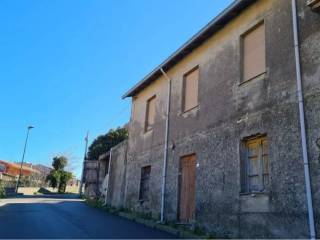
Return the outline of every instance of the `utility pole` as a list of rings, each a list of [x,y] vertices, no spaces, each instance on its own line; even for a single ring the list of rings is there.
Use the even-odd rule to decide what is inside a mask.
[[[86,136],[85,139],[85,150],[83,162],[82,171],[81,178],[80,182],[79,195],[82,195],[83,184],[84,180],[84,173],[85,163],[87,156],[88,141],[89,131],[88,131]]]
[[[22,174],[22,171],[24,159],[26,151],[27,144],[30,130],[34,128],[33,126],[28,126],[26,139],[25,141],[23,153],[21,162],[19,175],[18,178],[16,185],[15,192],[18,193],[18,189]]]

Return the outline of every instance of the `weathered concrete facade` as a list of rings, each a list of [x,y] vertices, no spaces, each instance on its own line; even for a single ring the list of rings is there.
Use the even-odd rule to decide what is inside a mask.
[[[107,193],[107,203],[115,207],[124,207],[124,199],[126,180],[127,153],[128,143],[127,141],[124,141],[111,149],[111,158],[109,173],[110,174]]]
[[[89,198],[96,198],[99,194],[99,187],[98,183],[99,175],[98,177],[99,164],[98,160],[86,160],[84,163],[84,171],[83,169],[84,175],[84,181],[85,185],[84,190],[84,195]]]
[[[85,185],[85,196],[89,198],[97,198],[104,199],[105,203],[109,204],[110,206],[117,207],[124,207],[124,199],[126,179],[127,150],[128,146],[128,142],[126,140],[113,147],[111,150],[104,154],[100,155],[99,160],[89,160],[85,161],[84,167]]]
[[[179,162],[181,157],[190,154],[196,154],[197,163],[196,174],[196,209],[195,223],[219,235],[244,238],[251,237],[307,238],[309,235],[306,198],[300,132],[299,114],[296,83],[291,6],[291,0],[259,0],[249,6],[220,30],[172,67],[166,72],[172,81],[168,161],[165,195],[165,219],[173,221],[177,220],[179,205]],[[160,77],[133,95],[127,166],[125,206],[141,211],[152,212],[155,217],[160,214],[161,183],[163,166],[167,93],[168,83],[164,77]],[[306,111],[307,133],[315,216],[317,233],[320,234],[320,167],[319,158],[320,150],[317,145],[320,133],[320,14],[311,11],[304,0],[298,0],[299,30],[301,45],[302,76]],[[256,194],[241,194],[241,145],[244,138],[265,133],[269,146],[269,188],[267,192]],[[261,21],[265,24],[266,73],[247,82],[241,83],[241,35]],[[183,75],[195,66],[199,66],[199,106],[183,114],[181,108]],[[139,201],[141,167],[151,166],[149,197],[148,201]],[[156,115],[153,131],[145,131],[146,101],[156,95]]]

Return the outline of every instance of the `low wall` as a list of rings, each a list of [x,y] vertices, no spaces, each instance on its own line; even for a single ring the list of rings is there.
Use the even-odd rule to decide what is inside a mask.
[[[19,187],[18,189],[18,193],[20,193],[24,195],[33,195],[39,191],[40,187]],[[66,189],[66,193],[78,193],[79,187],[75,186],[67,186]],[[57,193],[58,189],[56,188],[54,189],[50,187],[49,187],[44,188],[53,193]]]
[[[123,141],[123,142],[119,144],[115,147],[112,150],[110,169],[109,173],[110,175],[108,187],[107,199],[107,203],[115,207],[123,207],[124,205],[125,186],[126,182],[126,175],[127,153],[128,143],[127,141]]]
[[[86,160],[84,164],[84,170],[85,188],[84,195],[88,198],[95,198],[99,196],[98,187],[98,172],[99,162],[96,160]]]
[[[39,187],[19,187],[18,189],[18,193],[20,193],[24,195],[32,195],[40,189]]]

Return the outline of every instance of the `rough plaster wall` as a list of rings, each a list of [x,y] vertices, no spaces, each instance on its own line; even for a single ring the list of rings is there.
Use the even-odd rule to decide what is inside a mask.
[[[160,206],[160,197],[161,187],[159,184],[161,181],[162,166],[165,125],[165,118],[167,98],[167,82],[162,76],[153,84],[148,87],[141,93],[134,97],[132,105],[132,114],[130,123],[128,157],[127,161],[126,188],[125,196],[126,202],[126,207],[133,208],[139,211],[153,212],[154,216],[158,217]],[[150,192],[150,199],[147,201],[139,202],[139,192],[141,172],[141,168],[151,164]],[[148,99],[156,94],[156,115],[153,130],[146,132],[144,131],[145,123],[146,103]]]
[[[127,153],[127,149],[128,145],[127,141],[124,141],[112,149],[110,172],[109,192],[108,195],[108,203],[116,207],[123,207],[124,202],[125,180],[126,171]]]
[[[179,157],[195,152],[198,164],[196,182],[196,222],[211,231],[221,236],[227,235],[233,237],[308,237],[308,231],[303,166],[301,152],[299,116],[296,94],[296,85],[292,30],[291,0],[261,0],[249,8],[222,30],[184,59],[167,73],[172,79],[172,97],[170,121],[170,145],[166,194],[166,218],[176,221],[178,208],[178,181]],[[161,178],[163,155],[165,97],[165,80],[161,78],[138,95],[133,101],[133,109],[130,133],[126,202],[127,206],[143,211],[159,212],[160,205]],[[319,232],[319,152],[314,141],[319,137],[320,119],[319,94],[320,78],[319,14],[311,13],[303,0],[299,0],[299,11],[302,43],[301,50],[306,106],[309,148],[316,214],[317,228]],[[239,194],[240,188],[240,143],[243,138],[258,133],[267,133],[269,145],[270,177],[270,191],[267,195],[266,206],[254,198],[247,200]],[[264,18],[266,29],[266,55],[267,72],[264,76],[240,85],[240,45],[239,36],[257,23]],[[198,64],[200,69],[199,92],[199,107],[185,114],[181,112],[182,75]],[[150,94],[158,91],[162,92],[157,113],[158,119],[154,131],[149,134],[143,134],[144,112],[144,103]],[[141,167],[151,164],[151,201],[142,204],[137,201],[138,197]],[[243,211],[242,202],[249,204],[256,211]],[[270,209],[265,213],[258,213],[263,209]]]
[[[146,152],[133,154],[128,156],[127,174],[126,189],[126,207],[133,208],[138,211],[152,212],[154,217],[159,217],[160,208],[161,186],[162,169],[163,153],[163,146],[157,146]],[[139,201],[139,192],[141,172],[141,168],[148,165],[151,165],[149,200],[142,202]]]
[[[308,151],[310,164],[310,168],[314,203],[314,208],[316,215],[315,219],[316,223],[317,236],[319,239],[320,229],[320,149],[317,145],[317,141],[320,137],[320,13],[311,12],[309,8],[300,0],[298,7],[298,12],[300,28],[300,41],[301,47],[300,47],[304,94],[305,98],[306,118],[307,133],[308,139]]]
[[[102,159],[99,159],[99,165],[98,163],[99,169],[99,190],[101,195],[104,195],[105,189],[104,182],[106,175],[106,169],[107,165],[106,167],[107,162],[108,162],[106,158]]]
[[[85,161],[84,167],[85,185],[85,190],[84,192],[85,196],[90,198],[94,198],[98,197],[98,189],[97,185],[98,181],[98,176],[97,172],[98,168],[98,161],[96,160],[88,160],[90,161]]]
[[[132,106],[134,110],[132,114],[130,125],[130,136],[129,140],[130,148],[137,152],[142,152],[160,144],[163,144],[164,134],[166,106],[167,88],[167,82],[164,78],[160,78],[150,86],[146,88],[143,92],[135,97]],[[156,110],[154,126],[152,131],[145,132],[146,108],[146,104],[149,99],[155,95],[156,97]]]

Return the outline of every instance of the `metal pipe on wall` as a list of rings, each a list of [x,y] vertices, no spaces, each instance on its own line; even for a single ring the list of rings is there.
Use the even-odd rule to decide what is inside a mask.
[[[163,166],[162,182],[161,199],[161,208],[160,221],[163,222],[164,220],[164,213],[165,197],[166,177],[167,167],[168,149],[168,145],[169,125],[169,117],[170,111],[171,91],[171,80],[164,70],[162,68],[160,69],[165,78],[168,80],[168,88],[166,116],[166,120],[165,137],[164,153]]]
[[[299,46],[298,27],[298,22],[297,11],[296,0],[292,0],[292,11],[293,23],[294,45],[295,57],[296,71],[297,87],[297,91],[299,107],[300,127],[301,135],[301,139],[303,154],[304,168],[305,182],[307,199],[307,203],[309,223],[310,239],[316,239],[315,227],[313,209],[312,193],[311,186],[310,174],[309,169],[309,163],[307,149],[306,133],[305,120],[305,116],[303,96],[302,87],[301,71],[300,58]]]
[[[109,191],[110,193],[109,188],[110,174],[112,157],[112,153],[113,147],[112,149],[111,147],[109,156],[108,169],[108,177],[106,189],[105,198],[105,206],[107,203],[108,195]]]

